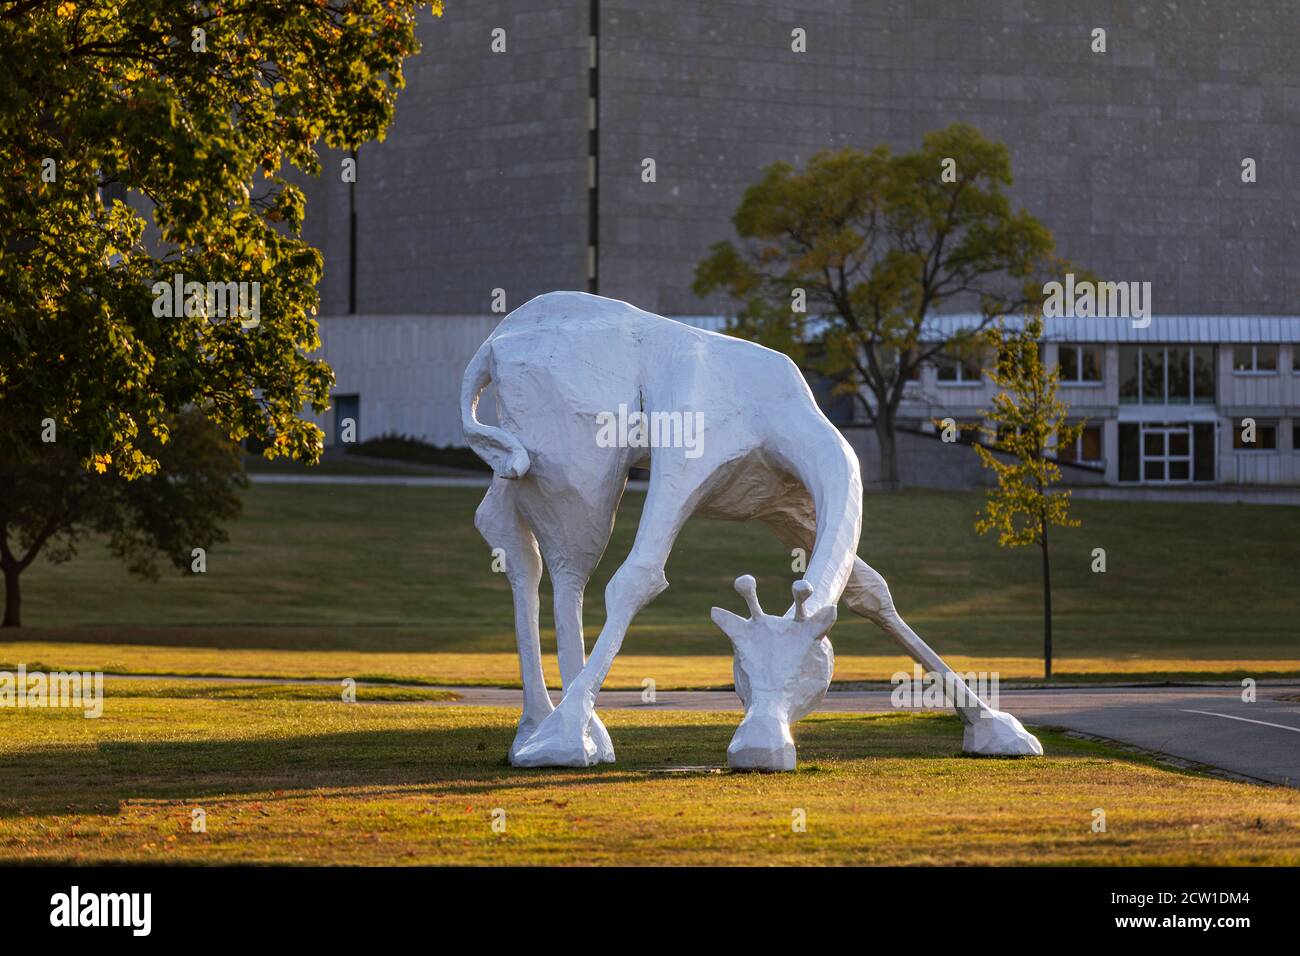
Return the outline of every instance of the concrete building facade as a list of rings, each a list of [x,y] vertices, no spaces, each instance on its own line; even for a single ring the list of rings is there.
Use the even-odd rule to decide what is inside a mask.
[[[1151,282],[1155,317],[1137,346],[1201,345],[1214,348],[1219,447],[1233,415],[1254,408],[1276,423],[1280,454],[1296,415],[1290,325],[1274,323],[1278,387],[1223,372],[1243,336],[1232,324],[1299,314],[1300,78],[1300,22],[1293,0],[1118,2],[1110,0],[821,0],[817,2],[690,0],[656,7],[624,0],[449,3],[444,18],[420,25],[423,52],[411,60],[388,139],[359,150],[355,185],[337,175],[343,155],[329,154],[322,179],[308,183],[307,239],[323,250],[322,334],[343,395],[358,409],[361,438],[396,430],[440,444],[460,444],[454,397],[461,367],[502,313],[555,288],[596,291],[656,312],[717,326],[727,304],[696,299],[690,288],[695,266],[715,241],[733,236],[730,218],[746,188],[775,160],[801,163],[824,147],[915,149],[924,133],[961,120],[1009,146],[1016,179],[1011,195],[1053,230],[1059,253],[1110,279]],[[1114,394],[1127,340],[1074,337],[1075,344],[1101,347],[1110,383],[1078,390],[1080,415],[1110,417],[1103,450],[1107,480],[1120,481],[1120,423],[1135,412]],[[1295,468],[1231,465],[1216,458],[1215,481],[1296,481]],[[1209,316],[1220,338],[1211,343],[1177,338],[1178,316]],[[1247,159],[1256,175],[1242,181]]]

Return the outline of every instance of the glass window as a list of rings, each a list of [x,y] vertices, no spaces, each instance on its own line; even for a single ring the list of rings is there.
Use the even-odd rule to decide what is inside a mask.
[[[1065,445],[1058,445],[1056,455],[1059,461],[1071,462],[1098,463],[1103,462],[1102,447],[1102,425],[1086,425],[1081,432],[1072,443]]]
[[[1071,345],[1060,345],[1058,351],[1058,364],[1060,372],[1060,379],[1064,382],[1076,381],[1078,374],[1078,349]]]
[[[1292,346],[1292,369],[1296,372],[1300,372],[1300,343],[1294,343]]]
[[[1058,363],[1060,379],[1063,383],[1089,383],[1102,381],[1102,346],[1061,345],[1058,349]]]
[[[1080,356],[1080,380],[1084,382],[1103,382],[1102,368],[1103,358],[1103,351],[1101,347],[1091,346],[1082,348]]]
[[[1275,450],[1277,446],[1277,423],[1256,422],[1253,442],[1244,441],[1244,435],[1246,428],[1242,421],[1233,422],[1233,449],[1250,451],[1255,450]]]
[[[1190,404],[1191,397],[1190,349],[1186,347],[1172,346],[1166,350],[1168,385],[1167,400],[1169,404]]]
[[[1215,384],[1214,351],[1212,346],[1198,346],[1193,349],[1193,388],[1194,402],[1198,404],[1213,404],[1215,400]]]
[[[1122,423],[1119,425],[1118,474],[1119,480],[1134,482],[1139,480],[1140,455],[1140,430],[1137,424]]]
[[[1211,423],[1200,423],[1193,425],[1194,469],[1194,481],[1215,481],[1215,426]]]
[[[1119,348],[1119,390],[1120,402],[1126,404],[1134,404],[1138,402],[1139,396],[1139,347],[1126,345]]]
[[[1081,457],[1084,461],[1099,462],[1103,460],[1102,426],[1098,425],[1091,425],[1085,427],[1080,437],[1081,448],[1080,453]]]
[[[1143,404],[1163,404],[1165,400],[1165,373],[1164,350],[1159,348],[1143,348],[1141,352],[1141,379],[1142,383],[1141,400]]]
[[[982,376],[982,362],[980,356],[961,357],[941,354],[934,357],[934,361],[937,369],[937,381],[955,383],[976,383],[980,381]]]
[[[1233,355],[1233,367],[1235,373],[1265,373],[1277,371],[1278,345],[1244,345],[1234,346]]]

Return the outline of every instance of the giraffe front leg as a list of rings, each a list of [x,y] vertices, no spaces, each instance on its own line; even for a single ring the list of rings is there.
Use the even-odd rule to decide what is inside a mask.
[[[1041,756],[1044,752],[1040,741],[1012,715],[990,707],[908,626],[895,609],[888,587],[882,576],[860,559],[855,559],[853,575],[843,597],[851,608],[876,623],[910,656],[930,672],[949,682],[957,697],[953,702],[955,711],[963,723],[963,752],[984,756]]]
[[[590,659],[566,689],[563,700],[512,758],[514,765],[533,767],[550,766],[587,767],[614,760],[614,748],[604,727],[595,714],[596,697],[635,614],[667,586],[661,569],[634,565],[630,561],[621,566],[606,590],[607,619]]]
[[[635,615],[668,587],[663,571],[674,541],[694,507],[692,491],[699,486],[704,466],[670,457],[655,459],[649,488],[632,550],[608,584],[605,592],[606,622],[586,664],[565,691],[564,699],[515,756],[517,766],[592,766],[606,755],[613,760],[612,744],[605,750],[601,744],[609,738],[594,714],[595,700]]]

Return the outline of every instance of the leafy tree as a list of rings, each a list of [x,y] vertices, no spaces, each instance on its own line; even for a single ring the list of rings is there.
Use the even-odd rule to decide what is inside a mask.
[[[733,220],[741,246],[723,240],[697,268],[694,289],[699,296],[722,292],[737,306],[731,332],[788,353],[804,370],[840,380],[839,390],[855,395],[879,437],[882,482],[891,487],[899,483],[894,424],[905,386],[921,365],[942,351],[962,350],[999,317],[1041,299],[1043,277],[1060,272],[1049,231],[1025,210],[1013,211],[1003,189],[1012,183],[1009,152],[968,125],[957,124],[925,136],[920,150],[897,155],[884,145],[867,154],[851,149],[817,152],[802,171],[778,161],[745,194]],[[926,323],[940,307],[960,304],[980,312],[983,321],[950,341],[935,336]],[[806,311],[798,311],[800,289],[806,300]]]
[[[1062,475],[1053,455],[1053,448],[1072,444],[1083,430],[1084,423],[1071,424],[1067,421],[1068,407],[1058,398],[1059,368],[1045,365],[1038,346],[1044,330],[1041,316],[1033,313],[1018,332],[1008,334],[1001,326],[985,331],[985,341],[997,354],[996,367],[984,371],[999,390],[994,396],[992,408],[982,413],[990,424],[974,428],[1011,458],[1004,461],[984,444],[973,445],[983,465],[995,471],[996,485],[990,490],[975,528],[981,534],[997,530],[999,546],[1012,548],[1037,544],[1041,551],[1044,612],[1044,658],[1046,679],[1052,676],[1052,617],[1049,536],[1050,526],[1075,527],[1081,523],[1069,515],[1070,491],[1051,491]]]
[[[54,564],[74,558],[78,543],[92,533],[105,535],[110,552],[127,563],[129,571],[156,581],[161,557],[187,572],[191,570],[192,550],[229,540],[221,525],[241,512],[240,490],[246,486],[240,449],[195,409],[166,420],[168,442],[146,435],[141,449],[161,466],[154,472],[131,480],[116,472],[85,469],[74,451],[52,442],[31,461],[0,466],[0,565],[5,581],[4,627],[18,627],[21,622],[19,577],[42,552]]]
[[[322,446],[321,430],[298,417],[306,403],[321,412],[327,405],[333,374],[324,362],[306,357],[319,346],[315,315],[322,258],[299,237],[305,197],[285,176],[285,164],[319,174],[318,146],[352,147],[382,135],[391,119],[405,57],[417,51],[414,0],[224,0],[216,4],[170,0],[16,0],[0,6],[0,328],[0,461],[46,463],[41,434],[52,423],[60,450],[131,478],[156,472],[159,460],[147,450],[165,440],[168,417],[196,405],[233,438],[266,441],[269,454],[317,460]],[[257,327],[188,297],[177,315],[157,315],[155,283],[171,283],[178,273],[189,283],[260,283]]]

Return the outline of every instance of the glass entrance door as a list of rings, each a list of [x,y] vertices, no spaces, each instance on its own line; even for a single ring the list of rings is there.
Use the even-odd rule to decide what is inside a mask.
[[[1173,483],[1188,482],[1192,480],[1192,430],[1190,425],[1154,425],[1142,424],[1141,429],[1141,472],[1143,481],[1149,483]]]

